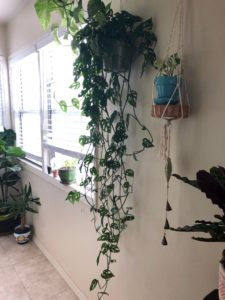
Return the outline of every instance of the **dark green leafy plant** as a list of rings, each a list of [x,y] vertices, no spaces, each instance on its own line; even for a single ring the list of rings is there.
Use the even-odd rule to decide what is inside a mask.
[[[89,118],[88,129],[91,134],[80,137],[80,144],[88,147],[88,151],[81,163],[80,169],[86,174],[80,185],[85,189],[84,196],[89,204],[100,245],[100,250],[97,257],[97,266],[104,257],[106,263],[104,269],[101,273],[101,279],[94,279],[90,286],[90,290],[98,289],[98,300],[107,294],[108,281],[114,276],[110,266],[116,262],[115,255],[120,252],[119,241],[122,233],[127,227],[129,222],[135,219],[131,208],[126,202],[133,189],[134,170],[127,167],[126,157],[132,157],[137,161],[138,154],[154,146],[151,133],[142,123],[137,116],[136,109],[138,102],[137,92],[130,85],[131,69],[130,63],[127,72],[114,71],[105,73],[104,61],[105,57],[112,54],[114,48],[109,46],[111,41],[116,40],[129,45],[130,49],[135,49],[131,60],[139,56],[143,57],[142,73],[155,59],[154,47],[156,42],[156,37],[152,30],[152,23],[151,19],[143,22],[141,18],[124,11],[114,14],[110,4],[106,5],[100,0],[89,0],[87,14],[83,12],[82,1],[56,0],[38,0],[35,5],[36,11],[44,28],[50,27],[51,13],[56,11],[60,14],[63,26],[67,29],[66,35],[72,35],[72,48],[78,55],[74,63],[74,82],[70,87],[78,89],[82,80],[82,89],[80,93],[80,104],[83,115]],[[136,122],[137,127],[144,133],[138,149],[128,152],[127,145],[129,137],[130,122]],[[67,200],[73,203],[79,201],[81,194],[76,191],[68,193]],[[63,102],[63,110],[66,111],[66,106]],[[97,200],[92,195],[96,195]]]
[[[181,60],[176,52],[165,59],[164,60],[160,59],[156,59],[154,63],[155,68],[159,71],[159,75],[162,76],[174,76],[175,72],[177,68],[180,65],[181,61]]]
[[[194,225],[190,226],[186,226],[177,228],[169,228],[172,230],[188,232],[204,232],[210,234],[211,238],[193,237],[193,239],[200,241],[205,241],[218,242],[225,241],[225,169],[220,166],[218,167],[212,167],[209,172],[202,170],[198,171],[196,175],[196,180],[190,180],[186,177],[182,177],[177,174],[172,175],[182,181],[200,190],[205,193],[207,198],[210,199],[213,204],[218,206],[223,211],[223,215],[215,215],[215,218],[219,219],[219,222],[214,222],[202,220],[197,220]]]
[[[19,147],[15,147],[16,136],[15,132],[10,129],[4,129],[4,131],[0,132],[0,214],[2,215],[11,213],[15,218],[20,215],[21,223],[21,229],[24,230],[25,224],[25,215],[26,211],[37,213],[37,211],[33,208],[33,204],[40,205],[39,198],[34,198],[32,195],[32,190],[30,184],[23,189],[18,186],[18,182],[20,181],[20,177],[19,172],[21,171],[21,167],[18,163],[18,158],[21,158],[25,156],[24,151]]]
[[[17,159],[19,157],[24,157],[25,153],[20,147],[13,146],[15,145],[16,135],[14,131],[10,129],[4,129],[4,131],[0,133],[0,187],[1,191],[0,198],[0,203],[7,203],[11,197],[11,193],[18,194],[19,190],[16,184],[20,179],[19,172],[21,169]],[[2,208],[0,211],[2,214],[6,210]]]
[[[20,215],[20,229],[22,233],[25,230],[26,220],[25,216],[27,211],[33,213],[38,213],[34,206],[38,205],[42,205],[41,204],[38,197],[33,197],[32,192],[31,184],[29,182],[29,185],[25,185],[24,189],[20,190],[19,194],[15,195],[10,195],[9,201],[0,203],[0,208],[9,212],[13,214],[15,218]]]

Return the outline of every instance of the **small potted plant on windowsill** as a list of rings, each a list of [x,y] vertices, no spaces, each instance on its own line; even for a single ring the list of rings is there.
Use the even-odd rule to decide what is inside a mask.
[[[68,185],[75,182],[76,180],[76,170],[77,160],[67,160],[64,162],[64,166],[60,168],[58,172],[61,182],[62,183]]]
[[[156,59],[154,63],[155,68],[159,71],[159,76],[155,77],[154,84],[156,89],[157,95],[158,96],[154,99],[154,103],[158,105],[167,105],[168,103],[172,105],[177,104],[179,101],[179,90],[181,82],[180,74],[178,68],[180,66],[181,60],[176,52],[168,57],[164,60],[160,59]]]

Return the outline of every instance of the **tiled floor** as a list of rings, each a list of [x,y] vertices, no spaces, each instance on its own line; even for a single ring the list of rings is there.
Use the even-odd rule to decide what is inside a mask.
[[[13,236],[0,236],[0,300],[78,300],[78,299],[53,267],[33,242],[30,242],[25,245],[19,245],[14,241]]]

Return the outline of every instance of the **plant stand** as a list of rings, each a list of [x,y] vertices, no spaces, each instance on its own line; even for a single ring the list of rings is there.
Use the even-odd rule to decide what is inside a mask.
[[[187,118],[189,115],[189,105],[185,105],[181,106],[180,104],[178,105],[161,105],[153,104],[151,108],[151,116],[155,118],[167,119],[172,120],[183,118]]]

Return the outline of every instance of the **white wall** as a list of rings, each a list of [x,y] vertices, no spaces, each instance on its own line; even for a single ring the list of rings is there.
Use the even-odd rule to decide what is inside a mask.
[[[0,25],[0,55],[2,56],[6,56],[7,52],[6,37],[6,29],[5,25]]]
[[[41,27],[40,27],[38,19],[35,12],[34,7],[35,0],[30,0],[27,5],[23,7],[23,9],[11,22],[7,24],[6,32],[7,34],[8,54],[10,55],[18,51],[25,49],[30,46],[31,46],[36,42],[42,37],[44,33]]]
[[[199,300],[217,285],[217,274],[218,264],[224,244],[220,243],[199,243],[190,239],[191,234],[168,233],[168,247],[161,246],[165,209],[165,200],[166,194],[163,164],[156,159],[160,132],[163,121],[151,118],[150,111],[152,90],[151,89],[154,72],[152,68],[141,80],[139,76],[140,66],[138,61],[134,66],[133,87],[139,92],[139,114],[154,135],[156,147],[143,154],[139,162],[132,163],[136,174],[134,185],[133,203],[136,220],[131,223],[121,242],[121,251],[113,270],[116,276],[111,283],[109,291],[111,300],[166,300]],[[191,116],[186,120],[173,122],[172,151],[172,158],[175,172],[192,177],[198,169],[205,168],[218,164],[225,165],[224,153],[225,143],[225,86],[224,82],[225,74],[224,52],[225,48],[225,2],[221,0],[214,1],[208,0],[189,0],[188,5],[185,40],[185,70],[191,104]],[[24,170],[24,181],[31,181],[35,193],[40,196],[42,204],[39,215],[35,216],[34,221],[37,239],[60,265],[89,300],[97,299],[95,295],[88,292],[90,280],[96,276],[95,261],[98,249],[88,207],[82,203],[72,206],[64,201],[66,193],[29,171]],[[197,219],[209,219],[217,211],[201,193],[172,179],[170,197],[174,210],[168,215],[172,226],[191,224]],[[152,15],[159,40],[157,48],[161,55],[165,54],[175,8],[177,1],[154,0],[124,1],[124,8],[146,18]],[[24,14],[17,17],[8,27],[9,54],[33,42],[42,35],[30,3]],[[135,147],[137,140],[134,132],[132,143]],[[119,6],[119,1],[115,0],[113,4]]]

